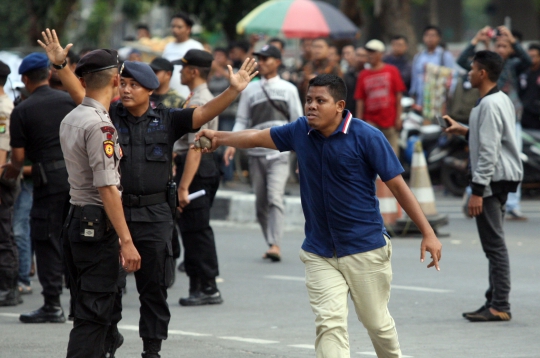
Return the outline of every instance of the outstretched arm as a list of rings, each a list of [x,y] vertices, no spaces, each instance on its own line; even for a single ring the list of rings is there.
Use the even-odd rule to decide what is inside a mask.
[[[193,128],[199,128],[217,116],[222,112],[235,100],[239,93],[245,89],[249,83],[259,72],[255,71],[257,64],[254,59],[250,59],[246,59],[238,72],[234,75],[232,67],[228,65],[230,80],[230,86],[221,94],[204,105],[196,108],[193,114],[192,124]]]
[[[57,35],[54,29],[52,31],[47,28],[46,31],[42,31],[43,41],[38,40],[39,45],[45,50],[51,63],[59,66],[65,63],[69,49],[73,46],[70,42],[64,49],[60,44]],[[85,96],[85,89],[72,71],[67,66],[62,69],[57,71],[60,80],[76,104],[80,104]]]
[[[215,131],[205,129],[196,134],[195,140],[198,141],[200,137],[204,136],[211,140],[212,144],[212,148],[208,150],[204,149],[203,152],[210,152],[215,150],[220,146],[227,146],[244,149],[258,147],[262,147],[272,149],[277,149],[277,148],[270,135],[270,128],[268,128],[263,130],[251,129],[235,132]]]
[[[416,198],[403,179],[401,175],[399,175],[394,178],[385,182],[399,203],[412,220],[419,228],[423,236],[421,244],[421,262],[423,262],[425,257],[425,252],[428,251],[431,255],[432,261],[427,267],[429,268],[435,266],[436,270],[440,270],[439,265],[439,261],[441,258],[441,253],[442,245],[436,236],[433,230],[422,211],[422,210]]]

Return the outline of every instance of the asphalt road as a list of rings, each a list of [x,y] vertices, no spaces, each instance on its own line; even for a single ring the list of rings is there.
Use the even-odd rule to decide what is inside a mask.
[[[540,357],[540,262],[540,209],[540,200],[525,200],[523,210],[530,218],[528,222],[507,222],[505,228],[511,257],[512,285],[511,299],[513,320],[505,323],[470,323],[461,317],[461,312],[476,309],[483,304],[483,293],[487,286],[487,262],[481,250],[474,221],[465,219],[460,213],[458,198],[439,198],[437,204],[440,212],[449,214],[451,223],[440,231],[451,235],[441,238],[444,246],[440,273],[419,262],[419,240],[414,238],[393,238],[393,289],[389,308],[395,320],[404,357],[436,357],[445,358],[468,357]],[[188,279],[180,273],[174,286],[169,291],[169,302],[172,314],[169,337],[163,344],[162,357],[314,357],[314,321],[303,282],[303,266],[297,255],[303,238],[302,229],[287,230],[283,245],[283,262],[270,264],[260,258],[265,248],[260,230],[253,225],[215,224],[222,283],[218,283],[225,301],[221,306],[180,307],[177,299],[188,292]],[[25,296],[23,305],[0,308],[0,358],[64,357],[71,324],[21,324],[17,314],[38,308],[42,303],[39,285],[36,279],[33,283],[34,294]],[[117,353],[117,358],[141,356],[142,344],[137,332],[138,316],[138,301],[133,277],[129,277],[120,329],[126,339],[124,345]],[[370,340],[350,304],[349,331],[352,357],[375,356]],[[68,295],[66,291],[62,297],[62,305],[67,309]]]

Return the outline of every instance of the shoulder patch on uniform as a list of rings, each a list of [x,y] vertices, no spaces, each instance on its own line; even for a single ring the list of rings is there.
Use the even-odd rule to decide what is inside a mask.
[[[107,140],[103,142],[104,151],[107,157],[110,158],[113,156],[114,152],[114,142],[109,140]]]
[[[6,125],[4,124],[0,124],[0,134],[2,134],[6,133]]]
[[[110,126],[104,126],[100,128],[103,133],[107,133],[114,134],[115,132],[115,128]]]

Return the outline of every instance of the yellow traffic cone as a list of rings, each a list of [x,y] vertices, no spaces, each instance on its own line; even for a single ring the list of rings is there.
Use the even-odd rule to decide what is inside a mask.
[[[436,231],[438,227],[448,224],[448,216],[438,214],[435,202],[435,197],[428,170],[425,156],[423,150],[421,141],[420,140],[415,143],[415,148],[412,160],[410,182],[410,188],[418,201],[423,212],[433,229]],[[420,233],[418,227],[407,217],[397,221],[395,227],[396,233],[404,235],[408,233]]]

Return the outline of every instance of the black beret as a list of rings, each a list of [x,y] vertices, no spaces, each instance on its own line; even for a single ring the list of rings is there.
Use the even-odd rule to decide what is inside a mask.
[[[113,68],[118,66],[118,54],[116,50],[106,49],[100,49],[89,52],[81,58],[77,64],[75,71],[75,74],[80,77],[85,74],[90,73],[97,72],[108,69]]]
[[[187,66],[194,66],[206,68],[210,68],[214,59],[212,54],[204,50],[190,49],[184,56],[181,60],[173,62],[176,64]]]
[[[155,71],[174,71],[174,66],[171,62],[166,59],[161,57],[157,57],[150,63],[150,67]]]
[[[1,61],[0,62],[0,76],[4,77],[9,75],[11,72],[11,71],[8,65]]]
[[[159,87],[160,83],[153,69],[147,64],[142,62],[132,61],[125,61],[122,66],[120,73],[121,77],[132,78],[136,81],[142,86],[148,89],[153,90]]]

